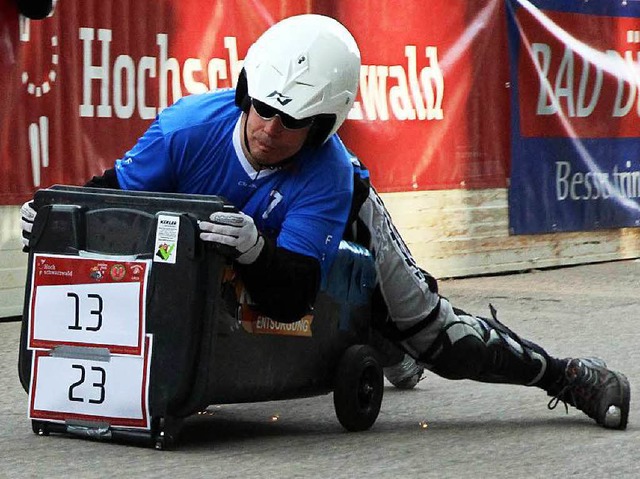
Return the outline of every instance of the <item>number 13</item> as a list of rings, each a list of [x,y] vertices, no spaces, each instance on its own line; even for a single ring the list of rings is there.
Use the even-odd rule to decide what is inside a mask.
[[[84,328],[88,331],[97,331],[102,327],[103,316],[104,302],[101,296],[97,294],[87,294],[87,298],[97,300],[97,309],[91,310],[90,314],[98,317],[96,326],[88,326]],[[74,319],[74,325],[67,327],[71,330],[81,330],[80,321],[80,298],[76,293],[68,292],[67,297],[74,299],[75,310]]]

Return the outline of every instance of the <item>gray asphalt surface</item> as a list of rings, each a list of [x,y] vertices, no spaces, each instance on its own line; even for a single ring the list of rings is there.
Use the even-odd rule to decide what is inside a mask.
[[[640,288],[640,261],[623,261],[517,274],[442,281],[441,292],[457,306],[474,313],[487,314],[489,301],[497,307],[500,319],[524,338],[533,339],[557,356],[598,355],[628,376],[632,385],[632,402],[628,431],[607,431],[573,408],[566,415],[562,406],[551,411],[546,408],[548,397],[539,390],[517,386],[481,384],[468,381],[448,381],[429,374],[413,391],[400,391],[387,384],[380,414],[372,429],[363,433],[346,433],[335,418],[331,395],[291,401],[211,407],[208,413],[187,419],[177,451],[164,451],[57,436],[40,437],[33,434],[26,416],[27,396],[20,386],[17,374],[19,323],[0,323],[0,477],[69,478],[125,477],[316,478],[426,478],[529,477],[640,478],[640,413],[637,400],[640,381],[638,295]]]

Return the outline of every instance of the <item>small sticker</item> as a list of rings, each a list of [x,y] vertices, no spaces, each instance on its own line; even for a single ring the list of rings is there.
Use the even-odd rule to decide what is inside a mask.
[[[127,272],[126,267],[122,264],[117,263],[119,264],[117,264],[112,265],[110,271],[111,278],[115,281],[121,281],[125,276]]]
[[[156,232],[154,262],[158,262],[175,264],[176,258],[180,218],[177,216],[159,215]]]
[[[244,330],[251,334],[256,334],[279,335],[305,337],[312,337],[312,327],[313,315],[307,315],[295,322],[291,323],[282,323],[274,320],[267,316],[256,314],[247,314],[247,308],[243,308],[242,315],[242,319],[241,323]]]

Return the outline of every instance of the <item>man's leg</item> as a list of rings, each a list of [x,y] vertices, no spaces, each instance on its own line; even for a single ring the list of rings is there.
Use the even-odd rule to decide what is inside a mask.
[[[608,370],[603,361],[588,359],[560,359],[552,357],[539,345],[521,338],[498,320],[492,308],[491,317],[485,318],[474,316],[452,307],[448,300],[438,294],[436,281],[418,267],[394,226],[381,199],[372,188],[359,213],[359,218],[370,234],[368,246],[375,259],[379,291],[388,312],[388,321],[380,327],[383,334],[400,346],[420,364],[439,375],[451,379],[469,379],[486,382],[516,384],[540,387],[558,400],[576,406],[605,427],[625,429],[627,422],[629,403],[629,383],[622,374]]]

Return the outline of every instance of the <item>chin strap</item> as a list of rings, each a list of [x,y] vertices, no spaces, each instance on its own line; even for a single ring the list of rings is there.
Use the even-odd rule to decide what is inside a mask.
[[[250,156],[253,158],[249,144],[248,139],[247,129],[248,113],[243,114],[245,115],[243,123],[243,140],[245,148]]]

